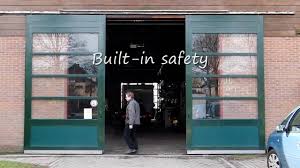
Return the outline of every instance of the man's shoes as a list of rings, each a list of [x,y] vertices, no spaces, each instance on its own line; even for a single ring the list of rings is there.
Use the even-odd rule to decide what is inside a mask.
[[[130,149],[125,153],[131,155],[133,154],[136,154],[137,152],[137,150],[135,149]]]

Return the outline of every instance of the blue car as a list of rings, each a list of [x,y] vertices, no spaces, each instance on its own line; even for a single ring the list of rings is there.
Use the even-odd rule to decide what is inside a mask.
[[[277,126],[275,131],[271,134],[268,140],[267,147],[268,156],[267,157],[267,162],[268,168],[300,168],[300,106],[299,106],[293,110],[280,125]]]

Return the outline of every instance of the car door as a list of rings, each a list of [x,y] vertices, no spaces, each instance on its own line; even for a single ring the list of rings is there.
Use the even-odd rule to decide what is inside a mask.
[[[283,134],[282,138],[283,152],[289,168],[297,168],[300,164],[300,109],[298,109],[289,123],[288,130]]]

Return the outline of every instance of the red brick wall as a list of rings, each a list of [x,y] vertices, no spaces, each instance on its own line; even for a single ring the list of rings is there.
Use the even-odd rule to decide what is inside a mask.
[[[265,37],[264,41],[265,52],[264,56],[265,66],[265,101],[266,123],[266,136],[268,136],[274,129],[286,116],[293,108],[300,104],[300,87],[299,83],[300,75],[300,66],[299,62],[300,56],[299,57],[300,49],[300,37]]]
[[[24,85],[25,73],[24,75],[25,67],[25,56],[25,42],[24,37],[18,36],[14,37],[14,36],[7,37],[3,36],[0,39],[0,104],[0,152],[15,152],[22,151],[23,146],[24,124]]]

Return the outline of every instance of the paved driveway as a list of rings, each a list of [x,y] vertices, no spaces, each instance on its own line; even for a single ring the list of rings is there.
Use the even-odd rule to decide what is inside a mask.
[[[258,155],[254,155],[216,156],[198,156],[176,155],[137,155],[133,156],[119,155],[108,155],[94,156],[96,155],[88,156],[87,155],[81,156],[77,155],[73,156],[40,156],[18,155],[0,155],[0,160],[7,160],[23,162],[27,163],[31,163],[50,167],[51,168],[128,168],[142,168],[146,167],[153,168],[266,168],[266,160],[264,156]]]

